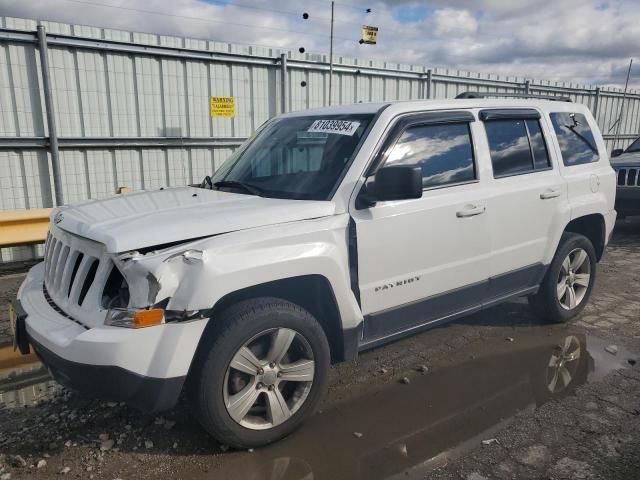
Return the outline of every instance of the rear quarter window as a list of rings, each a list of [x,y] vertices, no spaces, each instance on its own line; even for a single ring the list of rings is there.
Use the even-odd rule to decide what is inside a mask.
[[[579,113],[559,112],[554,112],[549,114],[558,140],[564,165],[567,166],[572,166],[595,162],[599,161],[599,155],[594,136],[585,116]]]

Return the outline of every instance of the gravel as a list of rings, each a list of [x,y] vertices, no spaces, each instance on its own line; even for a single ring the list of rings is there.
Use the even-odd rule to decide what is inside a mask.
[[[610,345],[605,348],[605,351],[613,355],[616,355],[618,351],[618,347],[615,345]]]
[[[114,440],[105,440],[101,442],[100,446],[100,450],[103,451],[108,451],[112,449],[114,445]]]

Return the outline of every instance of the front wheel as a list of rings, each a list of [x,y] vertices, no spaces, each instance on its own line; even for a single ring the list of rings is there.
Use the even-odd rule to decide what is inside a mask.
[[[539,289],[538,293],[528,298],[529,302],[537,314],[543,318],[557,322],[566,322],[580,313],[587,304],[594,284],[596,272],[596,257],[594,247],[588,238],[579,234],[568,232],[562,235],[559,247]]]
[[[242,302],[226,310],[220,317],[210,320],[216,324],[203,339],[204,343],[195,360],[196,364],[190,373],[188,393],[199,421],[210,434],[223,443],[238,448],[258,447],[280,439],[295,430],[315,409],[325,394],[330,357],[328,342],[321,326],[311,314],[297,305],[276,298],[260,298]]]

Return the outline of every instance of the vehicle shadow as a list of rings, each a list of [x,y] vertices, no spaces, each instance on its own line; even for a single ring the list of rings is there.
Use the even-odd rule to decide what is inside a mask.
[[[542,325],[546,325],[550,323],[536,316],[528,305],[526,298],[521,298],[510,301],[494,306],[473,314],[463,317],[451,323],[453,324],[472,325],[477,326],[512,327]]]
[[[610,244],[612,246],[638,246],[640,243],[640,216],[635,217],[629,217],[623,220],[619,220],[616,222]]]

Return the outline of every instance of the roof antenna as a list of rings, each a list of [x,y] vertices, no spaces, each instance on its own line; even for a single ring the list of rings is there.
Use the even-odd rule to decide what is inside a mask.
[[[622,101],[620,107],[614,139],[612,150],[616,148],[618,141],[620,126],[622,122],[622,117],[624,112],[624,108],[627,91],[633,60],[631,57],[630,61],[626,79]]]

